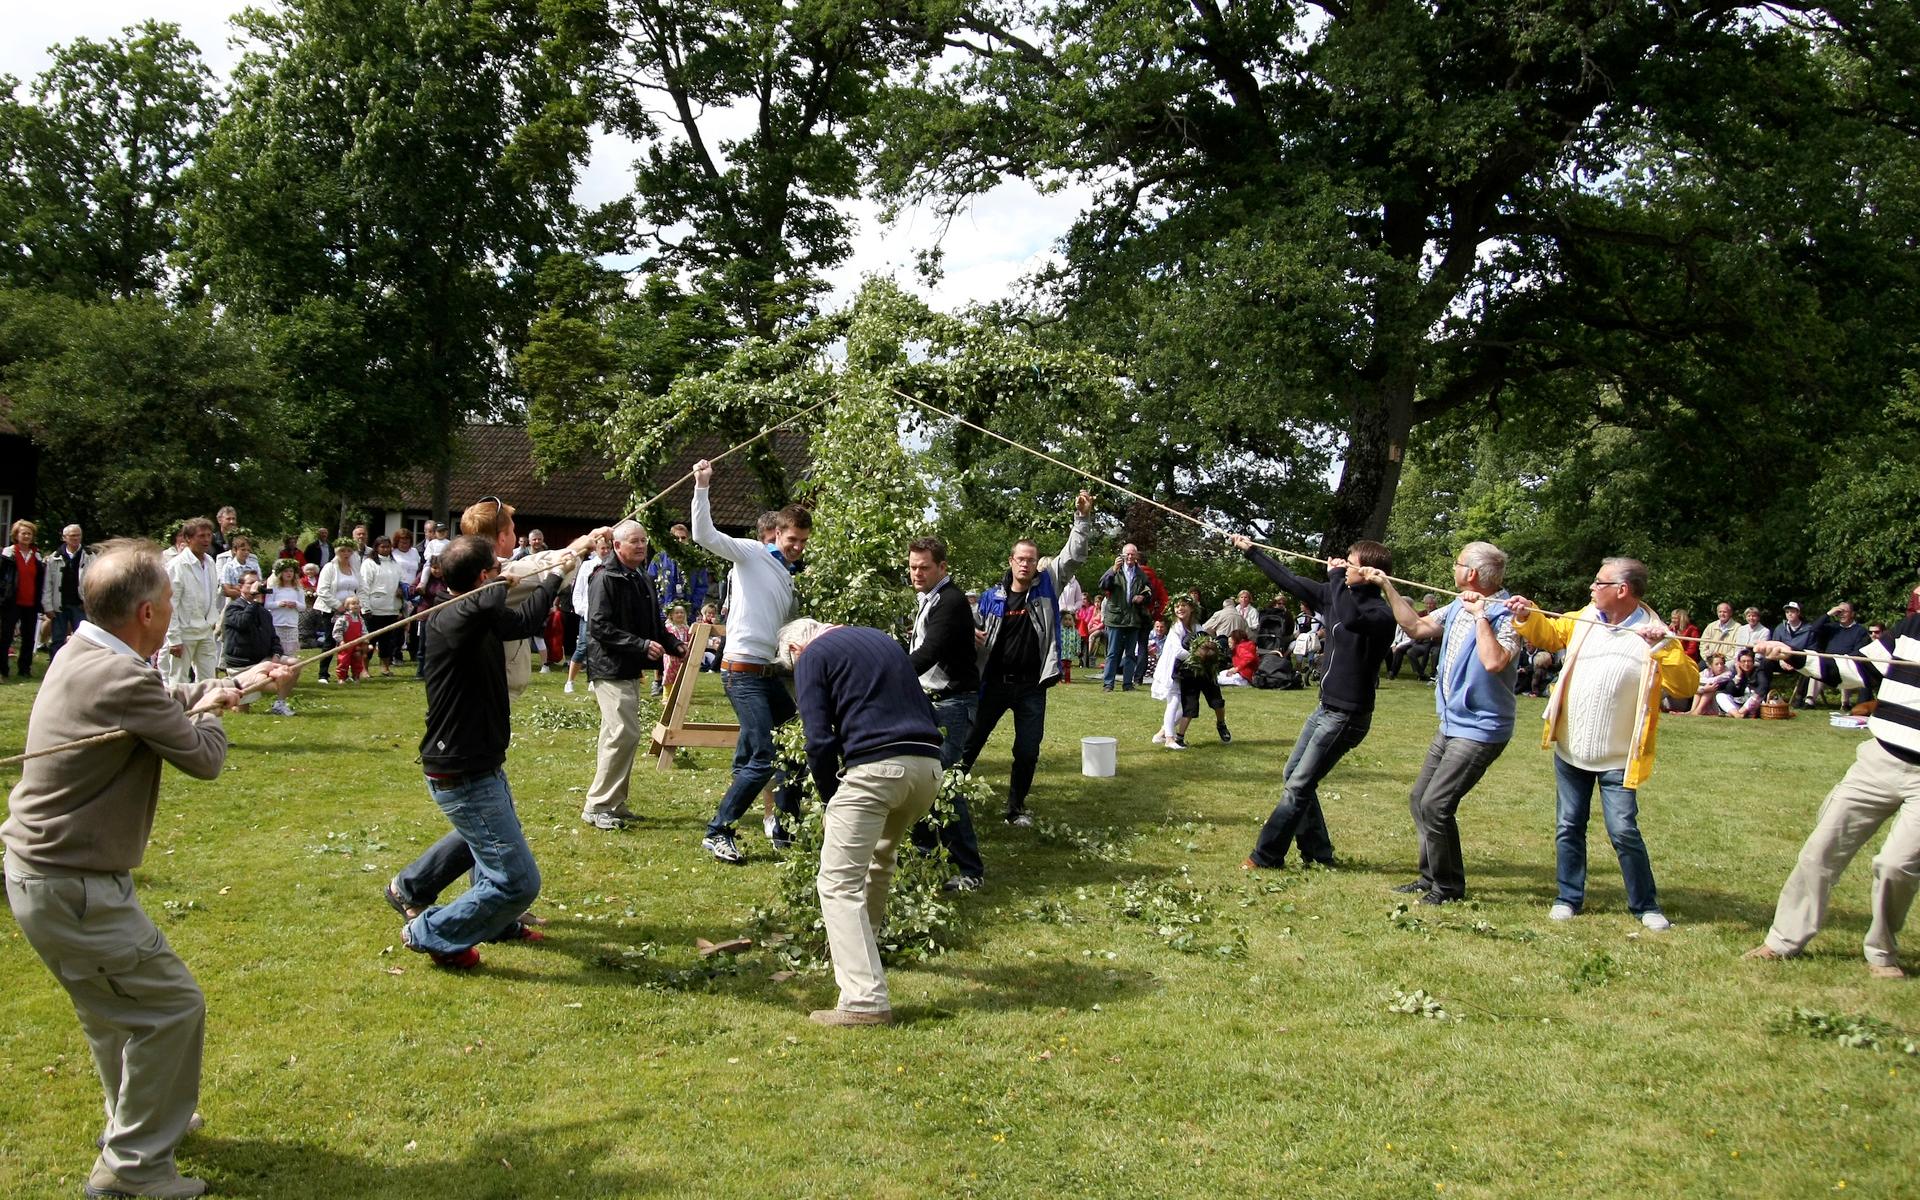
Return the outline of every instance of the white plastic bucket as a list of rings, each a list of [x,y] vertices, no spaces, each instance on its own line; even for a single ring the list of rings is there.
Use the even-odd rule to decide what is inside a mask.
[[[1113,737],[1090,736],[1082,738],[1082,772],[1085,777],[1113,777],[1116,771],[1117,755],[1117,739]]]

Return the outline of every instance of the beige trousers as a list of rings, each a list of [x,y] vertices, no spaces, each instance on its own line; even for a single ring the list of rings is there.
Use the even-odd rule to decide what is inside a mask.
[[[103,1084],[106,1124],[100,1162],[127,1183],[153,1183],[178,1174],[173,1155],[198,1101],[206,1002],[193,977],[137,903],[129,874],[32,875],[9,861],[6,866],[7,899],[23,934],[70,996]]]
[[[1871,922],[1864,940],[1865,959],[1872,965],[1897,965],[1897,936],[1920,886],[1920,767],[1895,758],[1871,738],[1861,745],[1854,764],[1824,800],[1815,824],[1782,891],[1766,944],[1779,955],[1798,955],[1823,925],[1833,884],[1862,847],[1891,817],[1894,823],[1873,863]]]
[[[583,816],[598,813],[626,815],[631,772],[641,735],[638,714],[639,680],[602,680],[588,683],[601,712],[595,774],[584,803]]]
[[[842,1010],[873,1012],[890,1011],[890,1001],[875,931],[883,923],[887,896],[899,846],[917,820],[929,810],[938,791],[941,769],[936,757],[902,756],[848,768],[826,809],[820,865],[816,882]]]
[[[210,682],[215,679],[218,662],[219,638],[211,634],[204,638],[189,638],[184,642],[181,655],[175,656],[168,650],[162,650],[166,678],[172,683]]]

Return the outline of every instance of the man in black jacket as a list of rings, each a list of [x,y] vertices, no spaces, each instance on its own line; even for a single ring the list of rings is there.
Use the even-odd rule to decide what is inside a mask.
[[[230,677],[255,666],[272,661],[279,644],[270,613],[262,601],[263,583],[255,572],[247,571],[240,574],[239,595],[229,603],[221,618],[223,665]],[[287,701],[298,675],[288,672],[275,681],[277,696],[270,709],[274,715],[293,716]]]
[[[443,966],[470,968],[480,963],[475,946],[507,931],[538,894],[541,876],[520,826],[503,766],[510,738],[510,707],[502,643],[529,637],[544,627],[557,590],[577,563],[572,549],[565,551],[520,607],[508,608],[503,587],[488,588],[498,569],[492,540],[471,534],[456,539],[440,557],[443,577],[455,597],[428,619],[427,654],[422,672],[427,694],[427,719],[419,753],[430,794],[468,845],[474,859],[474,885],[449,904],[429,907],[402,926],[403,943]]]
[[[933,707],[935,722],[944,735],[939,759],[943,772],[957,762],[971,732],[979,700],[980,678],[976,649],[980,639],[973,622],[973,608],[948,572],[946,544],[934,536],[913,540],[908,551],[908,575],[918,595],[909,651],[911,664]],[[970,812],[965,796],[955,795],[952,809],[936,830],[932,820],[923,820],[913,827],[913,843],[924,851],[940,841],[959,873],[945,882],[946,891],[971,891],[980,888],[985,873]]]
[[[1297,839],[1303,860],[1332,866],[1333,849],[1319,801],[1318,785],[1345,753],[1361,743],[1370,727],[1380,666],[1388,651],[1397,622],[1378,585],[1349,586],[1345,580],[1349,563],[1391,571],[1391,553],[1380,543],[1364,540],[1353,543],[1346,558],[1329,559],[1327,584],[1315,584],[1299,577],[1252,545],[1250,537],[1236,536],[1233,543],[1271,580],[1319,613],[1327,625],[1327,647],[1320,661],[1322,677],[1319,703],[1307,719],[1286,766],[1282,796],[1262,830],[1254,850],[1242,867],[1282,868],[1289,846]]]
[[[641,735],[638,707],[640,678],[663,661],[663,655],[684,656],[684,648],[664,624],[653,582],[644,571],[649,544],[644,529],[638,522],[628,520],[613,529],[614,555],[590,579],[586,663],[590,688],[600,708],[601,718],[596,770],[583,807],[582,820],[602,830],[617,830],[636,815],[627,807],[630,774]]]

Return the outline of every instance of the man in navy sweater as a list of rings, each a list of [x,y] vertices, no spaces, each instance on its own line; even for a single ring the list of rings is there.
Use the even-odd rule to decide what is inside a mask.
[[[1346,557],[1328,560],[1328,583],[1318,584],[1302,579],[1255,547],[1247,536],[1236,536],[1233,543],[1271,580],[1319,613],[1327,625],[1327,647],[1321,660],[1320,702],[1307,718],[1286,767],[1281,798],[1266,823],[1244,868],[1283,868],[1289,846],[1297,840],[1303,860],[1332,866],[1333,848],[1318,798],[1318,785],[1344,755],[1363,740],[1370,728],[1380,666],[1390,647],[1396,619],[1377,585],[1347,585],[1348,564],[1391,571],[1391,554],[1384,545],[1368,540],[1353,542]]]
[[[784,625],[776,635],[780,661],[794,670],[796,704],[804,727],[809,770],[827,807],[817,885],[839,996],[836,1008],[811,1012],[810,1020],[829,1026],[883,1025],[893,1020],[875,929],[883,923],[888,889],[902,839],[931,805],[939,786],[941,741],[929,700],[905,651],[886,633],[858,626],[833,626],[804,618]]]

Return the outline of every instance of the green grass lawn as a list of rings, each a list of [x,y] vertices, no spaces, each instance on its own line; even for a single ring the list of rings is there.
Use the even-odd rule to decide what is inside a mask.
[[[694,939],[736,935],[775,892],[775,869],[756,827],[745,869],[717,865],[697,848],[702,824],[727,782],[727,754],[701,751],[692,769],[635,772],[636,830],[601,834],[576,819],[593,764],[591,729],[521,730],[507,768],[544,877],[545,944],[486,947],[481,971],[451,974],[404,950],[380,884],[446,828],[413,762],[425,702],[415,682],[300,688],[295,719],[236,715],[226,775],[209,785],[169,772],[140,885],[143,902],[200,980],[210,1001],[201,1132],[184,1144],[181,1165],[231,1196],[690,1196],[1688,1196],[1915,1195],[1920,1059],[1775,1029],[1795,1005],[1920,1029],[1920,987],[1868,980],[1860,955],[1870,872],[1864,854],[1838,887],[1828,931],[1801,962],[1767,966],[1739,958],[1760,936],[1819,802],[1864,736],[1809,719],[1777,723],[1668,719],[1640,808],[1670,932],[1647,934],[1625,913],[1619,873],[1596,812],[1586,916],[1553,924],[1553,773],[1537,742],[1541,701],[1522,698],[1520,735],[1463,808],[1471,903],[1393,914],[1416,854],[1405,796],[1435,724],[1429,690],[1405,679],[1384,685],[1373,733],[1329,778],[1324,799],[1342,870],[1245,873],[1238,867],[1269,808],[1310,693],[1230,692],[1234,745],[1221,747],[1202,720],[1185,755],[1149,745],[1160,705],[1082,683],[1054,692],[1032,830],[982,825],[989,886],[962,899],[964,925],[950,954],[890,973],[897,1028],[828,1031],[804,1019],[835,998],[829,973],[776,981],[770,953],[703,967]],[[67,999],[8,920],[0,945],[0,1194],[71,1195],[80,1188],[100,1119],[98,1085]],[[1077,740],[1088,733],[1121,738],[1117,778],[1082,778]],[[0,686],[0,754],[20,748],[31,687]],[[521,708],[594,708],[541,675]],[[1395,993],[1419,990],[1444,1006],[1446,1020],[1392,1012]],[[1010,729],[1002,728],[980,768],[1002,787]]]

